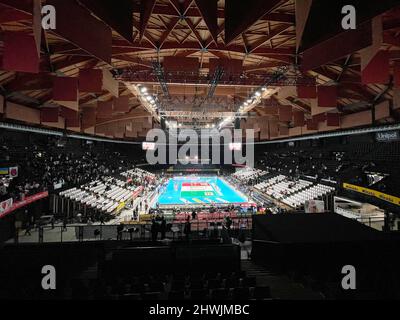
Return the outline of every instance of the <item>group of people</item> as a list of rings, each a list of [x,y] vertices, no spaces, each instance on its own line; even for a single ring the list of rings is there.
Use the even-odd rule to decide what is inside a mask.
[[[40,146],[35,144],[28,147],[20,148],[14,147],[6,143],[2,148],[3,155],[0,159],[0,167],[17,166],[19,169],[18,176],[12,179],[7,176],[0,177],[0,200],[4,200],[12,198],[16,201],[22,200],[26,196],[35,194],[42,191],[56,191],[66,188],[84,184],[84,183],[98,179],[103,176],[112,175],[122,171],[129,167],[132,167],[133,160],[122,157],[118,152],[113,152],[106,154],[88,151],[83,148],[73,151],[60,148],[49,143],[51,145]]]
[[[167,223],[165,218],[164,215],[157,214],[152,220],[151,223],[151,229],[152,241],[156,241],[158,239],[158,235],[160,232],[161,236],[161,240],[164,240],[166,237],[167,227]]]

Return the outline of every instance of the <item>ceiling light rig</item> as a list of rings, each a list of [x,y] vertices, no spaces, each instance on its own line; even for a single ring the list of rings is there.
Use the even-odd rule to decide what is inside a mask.
[[[287,65],[280,68],[271,76],[265,84],[257,89],[238,109],[236,113],[236,118],[240,118],[249,112],[262,102],[263,99],[268,99],[272,97],[276,93],[280,90],[280,87],[271,87],[271,84],[276,83],[284,79],[289,71],[294,68],[296,71],[296,66]],[[234,121],[235,117],[227,117],[220,122],[218,126],[219,130],[229,125]]]
[[[136,96],[144,107],[153,117],[155,119],[159,122],[161,121],[161,116],[160,118],[159,112],[161,108],[159,101],[157,97],[150,94],[147,87],[146,87],[142,85],[126,84],[126,86],[131,92],[134,96]]]
[[[263,99],[268,99],[280,90],[279,88],[267,88],[265,85],[254,92],[246,101],[241,104],[236,113],[236,116],[234,117],[231,116],[224,119],[219,123],[218,127],[220,130],[225,127],[229,125],[234,121],[235,117],[240,118],[242,117],[253,109],[262,102]]]

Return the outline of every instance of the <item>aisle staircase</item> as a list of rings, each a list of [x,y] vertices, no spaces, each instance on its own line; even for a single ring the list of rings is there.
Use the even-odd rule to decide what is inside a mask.
[[[294,281],[287,276],[277,274],[269,270],[262,266],[256,264],[251,261],[246,261],[242,260],[241,265],[242,271],[246,271],[249,277],[256,277],[257,286],[270,286],[271,298],[281,300],[318,300],[325,299],[321,293],[314,291],[310,288],[306,287],[302,284]]]

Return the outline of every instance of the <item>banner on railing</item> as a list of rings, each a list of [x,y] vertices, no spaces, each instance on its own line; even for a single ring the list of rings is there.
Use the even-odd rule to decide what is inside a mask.
[[[8,210],[12,207],[13,203],[13,199],[11,198],[9,199],[8,199],[0,203],[0,215],[4,214],[2,213]]]
[[[14,178],[18,177],[18,167],[4,167],[0,168],[0,175],[4,176],[8,176],[7,175],[11,178]]]
[[[124,209],[126,204],[125,202],[121,202],[116,209],[115,212],[116,213],[118,214],[119,213],[123,210],[121,209]]]
[[[400,140],[400,132],[398,131],[387,131],[385,132],[380,132],[376,133],[376,141],[379,142],[391,142]]]
[[[323,213],[325,212],[325,208],[324,201],[316,200],[307,200],[304,205],[305,211],[305,213]]]
[[[18,172],[18,167],[10,167],[9,170],[9,174],[10,178],[14,178],[18,177],[19,171]]]
[[[47,192],[43,192],[33,195],[34,196],[25,197],[25,199],[21,201],[15,202],[5,210],[1,212],[0,210],[0,219],[11,213],[16,210],[23,207],[28,205],[32,203],[42,199],[48,197],[48,192],[46,191]]]
[[[393,196],[374,190],[363,187],[358,186],[346,183],[344,183],[343,186],[344,189],[351,190],[357,192],[377,198],[384,201],[389,202],[395,205],[400,206],[400,198]]]
[[[141,185],[140,187],[136,188],[134,192],[133,190],[132,197],[133,200],[136,199],[143,190],[144,189]]]

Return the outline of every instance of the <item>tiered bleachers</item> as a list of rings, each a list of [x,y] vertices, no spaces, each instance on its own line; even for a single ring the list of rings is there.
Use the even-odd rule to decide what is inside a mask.
[[[134,199],[140,192],[144,188],[141,186],[130,185],[127,183],[118,179],[110,177],[105,177],[100,180],[93,181],[78,188],[75,187],[71,189],[59,193],[59,195],[65,198],[70,199],[90,207],[106,213],[112,213],[129,201]]]
[[[249,181],[259,177],[266,174],[268,172],[265,172],[265,171],[247,167],[247,168],[242,169],[232,174],[232,176],[242,182],[249,182]]]
[[[319,184],[316,185],[312,182],[303,179],[293,180],[284,175],[278,175],[268,179],[255,185],[255,188],[271,197],[280,201],[293,208],[298,208],[304,205],[307,200],[315,200],[335,190],[335,188],[327,185]]]
[[[268,187],[273,185],[285,179],[286,177],[282,175],[278,175],[271,178],[267,179],[259,183],[254,186],[255,188],[261,191],[265,191]]]
[[[334,191],[336,189],[333,187],[327,186],[325,185],[319,184],[311,187],[307,189],[301,191],[283,199],[282,198],[282,202],[292,207],[296,208],[300,207],[305,204],[306,201],[311,200],[315,200],[322,197],[329,193]]]

